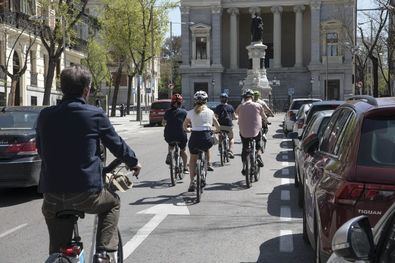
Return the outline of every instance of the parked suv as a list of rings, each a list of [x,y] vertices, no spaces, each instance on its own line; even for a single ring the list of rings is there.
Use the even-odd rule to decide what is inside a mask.
[[[334,234],[339,227],[351,218],[361,215],[367,215],[373,227],[395,200],[395,98],[385,98],[375,99],[369,96],[356,96],[346,103],[340,106],[333,114],[321,139],[319,141],[316,134],[312,134],[305,138],[302,146],[310,156],[304,161],[304,198],[303,231],[304,238],[309,240],[316,252],[316,262],[325,262],[331,252],[331,241]]]
[[[293,129],[294,123],[296,119],[296,115],[299,110],[303,104],[310,104],[314,102],[323,101],[320,99],[305,98],[301,98],[299,99],[293,99],[289,108],[285,116],[283,125],[283,129],[286,134],[292,131]]]
[[[149,122],[151,126],[158,124],[161,125],[164,115],[167,109],[169,109],[171,106],[171,100],[169,99],[162,99],[164,100],[159,100],[152,102],[149,115]]]

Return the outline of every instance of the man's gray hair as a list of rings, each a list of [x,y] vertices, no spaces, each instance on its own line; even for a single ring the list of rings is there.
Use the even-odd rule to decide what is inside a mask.
[[[83,95],[83,89],[90,86],[91,80],[91,75],[89,71],[81,66],[77,65],[73,65],[62,70],[60,77],[60,84],[61,90],[65,96],[70,97],[78,97]]]

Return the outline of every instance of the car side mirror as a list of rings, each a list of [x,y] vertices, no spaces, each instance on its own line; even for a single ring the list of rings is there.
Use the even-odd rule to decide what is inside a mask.
[[[304,151],[310,154],[313,154],[318,148],[319,142],[318,135],[314,133],[308,136],[303,140],[302,147]]]
[[[287,137],[290,139],[297,139],[298,137],[298,133],[296,132],[292,132],[288,133]]]
[[[368,220],[368,217],[364,215],[364,216],[355,217],[348,221],[339,228],[336,232],[332,240],[332,249],[334,253],[338,256],[343,258],[348,261],[355,262],[353,261],[365,260],[369,261],[373,258],[374,254],[374,245],[373,236],[370,224]]]

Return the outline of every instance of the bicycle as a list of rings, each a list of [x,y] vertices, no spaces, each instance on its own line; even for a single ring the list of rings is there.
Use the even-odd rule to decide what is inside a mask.
[[[196,169],[196,202],[199,203],[201,199],[201,196],[203,192],[203,188],[206,186],[207,172],[207,165],[206,154],[203,150],[199,150],[198,159],[197,158]]]
[[[229,139],[228,132],[223,130],[222,129],[219,135],[219,144],[218,146],[220,154],[220,158],[221,166],[225,166],[224,165],[225,162],[229,162]]]
[[[169,144],[174,147],[168,151],[171,157],[169,168],[170,168],[170,175],[172,187],[176,185],[177,178],[180,180],[184,179],[183,178],[183,170],[184,166],[183,161],[181,157],[180,152],[179,142],[174,141]]]
[[[92,262],[93,256],[96,252],[96,239],[98,219],[98,215],[95,215],[94,225],[92,239],[92,246],[90,256],[90,260],[87,260],[85,256],[85,252],[81,236],[79,235],[78,224],[78,219],[82,219],[86,216],[84,212],[76,210],[64,210],[59,212],[55,215],[59,218],[72,218],[74,226],[72,238],[67,247],[63,248],[57,253],[51,254],[45,263],[81,263]],[[122,172],[126,168],[125,166],[119,167],[121,163],[120,159],[115,159],[107,166],[103,168],[103,177],[104,187],[108,190],[114,193],[115,196],[119,197],[116,193],[117,189],[122,192],[132,187],[133,183],[129,180],[128,175]],[[118,237],[119,241],[118,246],[118,250],[115,252],[108,253],[112,262],[117,263],[123,263],[123,247],[121,235],[119,229],[117,229]]]
[[[266,148],[267,141],[267,137],[266,135],[268,132],[268,124],[266,123],[265,122],[262,126],[261,133],[263,145],[262,146],[262,151],[264,152]]]
[[[257,158],[258,152],[259,151],[255,150],[255,145],[256,143],[254,138],[248,138],[248,146],[246,150],[246,154],[245,158],[243,162],[244,171],[245,171],[246,182],[247,188],[251,187],[253,181],[257,182],[259,180],[260,176],[260,168],[257,162]]]

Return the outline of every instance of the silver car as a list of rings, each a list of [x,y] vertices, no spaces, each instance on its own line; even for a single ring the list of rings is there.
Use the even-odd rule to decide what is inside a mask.
[[[293,99],[290,105],[289,109],[286,113],[285,117],[284,118],[283,129],[285,134],[286,133],[291,132],[293,129],[294,123],[296,119],[296,115],[298,111],[303,104],[307,104],[319,101],[323,101],[320,99],[304,98],[301,98],[297,99]]]

